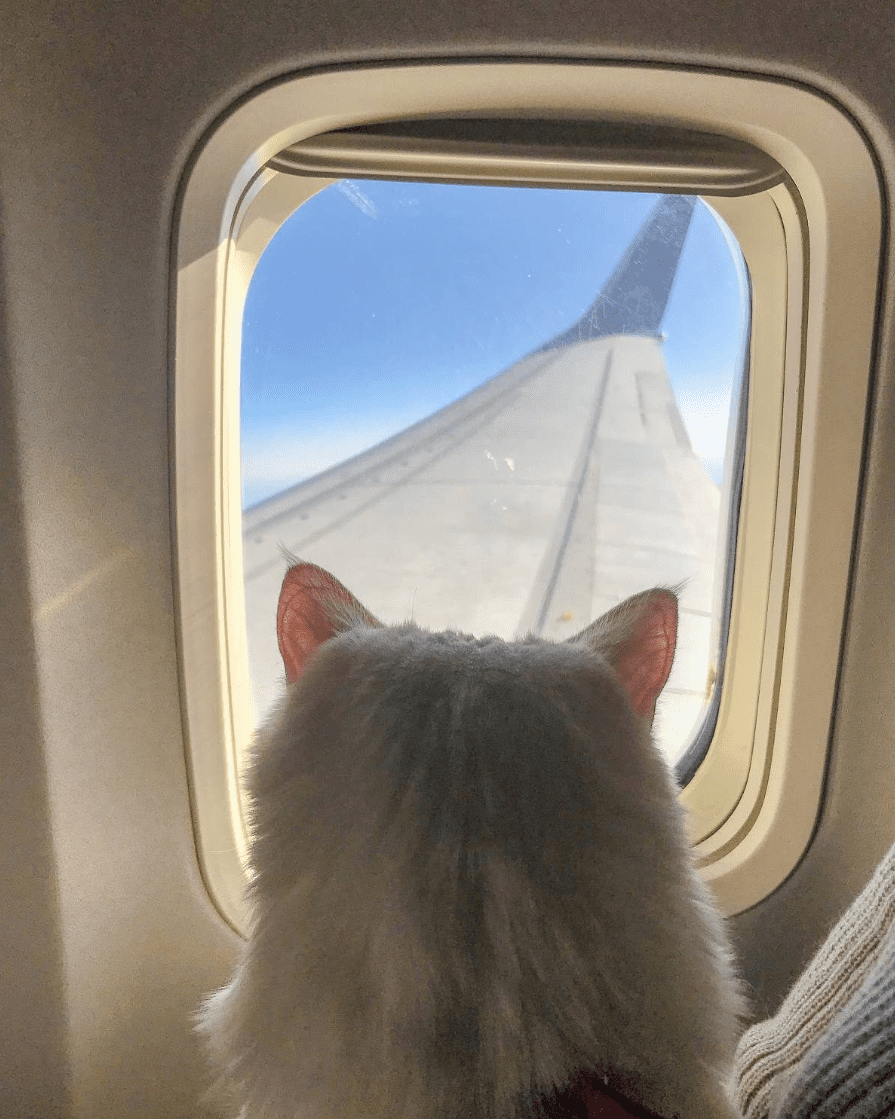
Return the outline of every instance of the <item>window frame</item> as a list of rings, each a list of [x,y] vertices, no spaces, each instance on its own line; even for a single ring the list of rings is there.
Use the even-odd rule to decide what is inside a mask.
[[[714,742],[682,794],[702,871],[727,913],[739,912],[767,896],[791,871],[808,845],[820,807],[844,620],[870,371],[882,228],[880,189],[871,152],[854,126],[834,105],[802,87],[751,77],[653,67],[539,62],[458,62],[348,69],[293,77],[244,101],[213,129],[195,159],[181,196],[176,242],[173,367],[173,477],[181,667],[187,751],[199,860],[208,889],[222,915],[239,932],[247,926],[244,810],[237,778],[238,753],[251,732],[241,559],[238,386],[242,309],[254,266],[273,234],[300,203],[336,179],[289,175],[266,167],[270,158],[306,138],[365,123],[433,114],[541,115],[681,127],[751,145],[770,156],[785,171],[785,180],[755,195],[704,197],[732,230],[745,256],[752,284],[748,426],[726,665]]]

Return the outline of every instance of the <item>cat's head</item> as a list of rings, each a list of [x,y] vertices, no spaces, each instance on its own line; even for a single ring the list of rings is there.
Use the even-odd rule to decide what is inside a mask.
[[[678,622],[678,600],[674,591],[666,588],[653,588],[630,597],[598,618],[568,641],[588,648],[611,665],[624,687],[635,713],[642,719],[652,721],[658,696],[667,682],[675,653]],[[288,682],[297,681],[318,648],[333,637],[356,626],[380,627],[380,623],[341,582],[325,570],[311,563],[295,562],[286,573],[280,594],[277,616],[277,636]]]

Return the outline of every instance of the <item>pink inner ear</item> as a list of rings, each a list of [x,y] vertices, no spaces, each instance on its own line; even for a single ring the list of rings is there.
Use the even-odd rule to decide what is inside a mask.
[[[652,717],[657,699],[668,678],[672,665],[676,643],[678,613],[676,598],[668,593],[657,593],[649,598],[635,624],[632,633],[613,655],[613,664],[626,689],[635,712],[642,717]]]
[[[284,663],[287,678],[291,683],[298,679],[310,658],[318,647],[334,636],[336,628],[324,605],[325,601],[340,600],[351,604],[355,601],[350,592],[330,574],[315,565],[302,563],[294,566],[287,571],[280,593],[277,615],[277,633],[279,649]]]

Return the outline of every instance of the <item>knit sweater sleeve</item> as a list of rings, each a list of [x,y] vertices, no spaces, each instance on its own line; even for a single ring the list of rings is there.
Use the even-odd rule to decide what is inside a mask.
[[[774,1119],[788,1096],[792,1107],[791,1090],[800,1076],[804,1062],[834,1023],[839,1027],[847,1018],[853,1000],[879,971],[881,958],[895,949],[895,939],[887,935],[895,925],[895,846],[882,861],[867,886],[835,926],[774,1017],[747,1030],[737,1050],[733,1075],[733,1096],[745,1119]]]
[[[883,942],[876,962],[862,986],[809,1051],[797,1070],[771,1119],[877,1119],[891,1115],[895,1106],[895,936],[893,927]]]

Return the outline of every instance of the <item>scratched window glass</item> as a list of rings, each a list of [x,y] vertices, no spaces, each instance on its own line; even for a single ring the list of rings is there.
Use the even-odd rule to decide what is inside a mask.
[[[672,764],[682,756],[704,722],[723,664],[730,511],[736,496],[742,384],[749,319],[748,284],[742,255],[730,231],[704,201],[688,196],[346,180],[327,187],[298,209],[273,238],[256,268],[245,305],[241,363],[241,435],[245,599],[253,697],[258,720],[279,693],[282,677],[273,621],[284,564],[282,549],[329,569],[381,619],[508,637],[532,633],[562,640],[632,593],[657,585],[682,585],[678,654],[655,719],[656,739]]]

